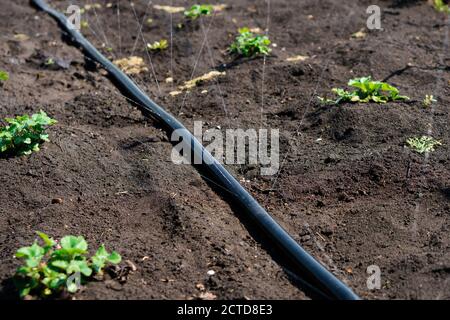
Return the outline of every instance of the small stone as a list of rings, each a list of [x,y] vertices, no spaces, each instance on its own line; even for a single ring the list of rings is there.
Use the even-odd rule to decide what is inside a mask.
[[[311,236],[309,235],[305,235],[301,237],[300,241],[303,242],[307,242],[311,240]]]
[[[136,265],[131,261],[129,260],[125,260],[125,262],[132,272],[135,272],[137,269]]]
[[[203,291],[205,291],[205,286],[203,284],[199,283],[195,286],[198,290]]]
[[[61,198],[55,198],[53,199],[52,200],[52,204],[59,204],[63,203],[63,199]]]
[[[202,300],[214,300],[218,297],[216,295],[210,292],[204,292],[199,295],[199,298]]]
[[[111,289],[115,291],[119,291],[123,290],[123,286],[119,283],[115,281],[111,280],[106,280],[108,281],[105,281],[106,286]]]

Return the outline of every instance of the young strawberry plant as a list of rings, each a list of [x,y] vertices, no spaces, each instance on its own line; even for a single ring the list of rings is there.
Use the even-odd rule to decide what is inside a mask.
[[[247,57],[252,57],[259,54],[268,55],[271,50],[268,46],[272,43],[267,36],[257,35],[253,33],[247,28],[239,28],[239,34],[236,38],[235,42],[230,45],[229,51],[240,56]]]
[[[186,17],[191,20],[194,20],[204,15],[211,15],[211,14],[214,10],[212,5],[200,5],[196,4],[198,5],[194,5],[189,9],[184,12],[185,17]]]
[[[419,137],[415,137],[407,139],[406,141],[410,149],[420,154],[421,154],[434,151],[436,146],[438,146],[442,145],[442,143],[432,137],[428,136],[423,136]]]
[[[32,115],[31,117],[27,115],[19,116],[15,118],[6,118],[5,121],[9,124],[3,127],[0,127],[0,153],[7,154],[29,155],[34,151],[36,152],[40,150],[39,148],[42,143],[49,141],[48,136],[45,132],[46,127],[57,123],[57,121],[47,116],[45,112],[41,110],[40,112]]]
[[[164,39],[163,39],[159,41],[156,41],[152,44],[147,44],[147,48],[152,51],[162,51],[168,48],[168,41]]]
[[[336,100],[332,100],[320,97],[319,100],[325,103],[332,103],[337,104],[345,102],[362,103],[374,102],[379,103],[386,103],[390,101],[397,101],[408,100],[409,97],[400,95],[398,89],[388,83],[377,81],[372,81],[371,76],[368,77],[356,78],[349,81],[348,85],[357,89],[353,91],[349,91],[339,88],[332,89],[332,92],[338,96]]]
[[[30,295],[36,295],[44,298],[60,293],[65,290],[71,293],[77,292],[82,281],[86,282],[95,274],[102,274],[104,269],[107,264],[118,264],[121,260],[121,256],[116,252],[108,253],[103,244],[91,258],[87,258],[88,250],[88,244],[82,236],[65,236],[58,242],[54,240],[44,233],[37,232],[43,243],[42,247],[36,240],[31,246],[21,248],[16,252],[16,257],[24,260],[24,264],[18,268],[13,279],[21,298]],[[77,279],[80,281],[72,281],[72,279]]]

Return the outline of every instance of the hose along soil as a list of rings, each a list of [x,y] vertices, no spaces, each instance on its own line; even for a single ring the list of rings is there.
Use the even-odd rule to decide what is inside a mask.
[[[250,219],[282,252],[295,268],[292,272],[307,280],[309,286],[313,287],[314,291],[327,298],[334,299],[357,300],[358,296],[302,248],[259,204],[239,183],[200,143],[180,122],[152,100],[128,77],[110,61],[106,58],[88,41],[78,32],[63,14],[51,8],[42,0],[33,0],[30,2],[39,9],[44,11],[56,20],[65,33],[71,37],[71,41],[82,50],[87,57],[100,64],[109,74],[119,88],[130,100],[134,102],[153,118],[163,125],[170,133],[176,130],[182,138],[184,143],[189,143],[194,158],[203,160],[200,168],[209,174],[214,183],[224,188],[238,205],[243,208]]]

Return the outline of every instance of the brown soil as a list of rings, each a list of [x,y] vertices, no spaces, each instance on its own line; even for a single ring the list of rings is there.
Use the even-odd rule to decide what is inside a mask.
[[[272,0],[269,9],[264,1],[236,0],[222,13],[193,22],[178,30],[175,26],[184,21],[181,14],[173,14],[173,49],[151,56],[159,88],[151,71],[134,78],[147,93],[191,128],[194,120],[203,120],[211,128],[279,128],[281,132],[281,171],[276,177],[260,177],[257,166],[227,166],[264,207],[310,252],[363,298],[450,299],[450,139],[448,31],[445,18],[424,1],[356,1]],[[104,242],[138,267],[123,285],[115,280],[93,282],[76,295],[76,299],[179,299],[199,297],[198,283],[221,299],[303,299],[308,298],[275,261],[272,249],[256,241],[234,208],[192,167],[174,165],[170,160],[171,146],[165,133],[122,98],[102,72],[88,65],[78,50],[65,43],[55,22],[30,7],[27,1],[0,1],[0,69],[6,69],[12,77],[0,90],[0,118],[43,110],[59,121],[50,131],[51,142],[30,157],[0,158],[0,260],[0,299],[16,298],[10,279],[19,262],[12,257],[16,249],[33,241],[36,229],[58,237],[68,234],[84,235],[94,247]],[[134,13],[128,1],[120,1],[120,29],[115,6],[85,13],[91,29],[83,31],[99,49],[104,42],[116,59],[134,54],[147,59]],[[193,76],[203,74],[231,60],[224,52],[239,26],[267,28],[275,46],[270,57],[232,64],[218,81],[206,82],[188,94],[172,97],[168,93]],[[334,87],[344,87],[350,78],[367,75],[387,80],[413,99],[409,103],[360,104],[325,107],[316,102],[316,95],[325,95]],[[170,38],[171,15],[149,8],[147,17],[153,18],[153,25],[141,29],[146,42]],[[404,145],[407,137],[425,134],[431,127],[433,136],[445,143],[427,158],[410,152]],[[382,31],[369,31],[364,39],[351,38],[352,34],[365,27],[367,6],[378,3],[383,9]],[[366,285],[368,265],[381,267],[382,290],[369,291]],[[421,102],[426,94],[433,94],[439,99],[433,108],[424,108]],[[136,1],[134,9],[140,21],[144,16],[146,2]],[[311,57],[307,61],[287,62],[286,58],[300,54]],[[50,1],[59,10],[67,9],[68,1]],[[50,56],[59,62],[50,68],[42,64]],[[30,39],[18,41],[14,34],[27,34]],[[173,1],[175,5],[188,5],[186,1]],[[172,75],[173,85],[164,81]],[[214,270],[216,275],[208,276],[207,270]],[[58,197],[63,203],[51,203]]]

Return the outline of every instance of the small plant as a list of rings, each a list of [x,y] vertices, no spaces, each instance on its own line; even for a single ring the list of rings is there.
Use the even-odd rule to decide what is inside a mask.
[[[4,82],[9,80],[9,75],[6,71],[0,70],[0,83]]]
[[[200,5],[196,4],[198,5],[193,5],[190,9],[185,11],[184,13],[185,17],[190,18],[188,19],[194,20],[198,18],[203,15],[210,15],[213,11],[214,10],[212,5]]]
[[[152,44],[147,44],[147,48],[152,51],[162,51],[168,48],[168,41],[164,39],[163,39],[159,41],[156,41]]]
[[[408,100],[409,97],[400,95],[398,89],[391,85],[384,82],[376,81],[372,81],[371,76],[353,79],[348,82],[348,85],[358,89],[350,92],[340,88],[335,88],[331,90],[339,97],[335,100],[332,100],[319,97],[319,100],[325,103],[331,103],[338,104],[344,102],[360,102],[365,103],[369,102],[384,103],[391,101]]]
[[[435,99],[433,95],[426,95],[423,101],[424,106],[428,107],[432,105],[434,103],[438,101]]]
[[[40,246],[36,240],[31,246],[20,248],[17,252],[15,257],[24,259],[24,264],[18,268],[14,277],[14,282],[22,298],[26,296],[35,294],[45,298],[55,294],[60,293],[66,288],[68,292],[73,293],[78,290],[81,280],[89,279],[94,273],[98,274],[102,274],[104,268],[108,263],[117,264],[121,262],[121,256],[116,252],[108,253],[102,244],[93,257],[89,259],[85,256],[88,254],[88,244],[82,236],[66,236],[61,239],[59,243],[43,233],[37,232],[44,245]],[[72,281],[77,276],[79,281]]]
[[[422,154],[426,152],[430,152],[434,151],[436,146],[442,145],[443,144],[439,141],[429,136],[424,136],[420,137],[415,137],[407,139],[407,143],[409,148],[416,152],[420,154]]]
[[[51,66],[55,64],[55,63],[54,59],[50,57],[50,58],[47,59],[44,64],[47,66]]]
[[[450,14],[450,8],[448,4],[443,1],[445,0],[434,0],[434,7],[437,11],[442,12],[449,14]]]
[[[271,50],[268,46],[272,43],[267,36],[255,35],[247,28],[239,28],[239,34],[236,38],[235,42],[230,46],[229,51],[244,57],[252,57],[258,54],[268,55]]]
[[[37,152],[41,143],[49,141],[48,136],[45,132],[46,127],[57,123],[57,121],[47,116],[45,112],[41,110],[40,112],[32,115],[31,117],[27,115],[19,116],[15,118],[6,118],[5,121],[9,124],[4,127],[0,127],[0,153],[12,153],[22,155],[30,155],[33,151]]]

